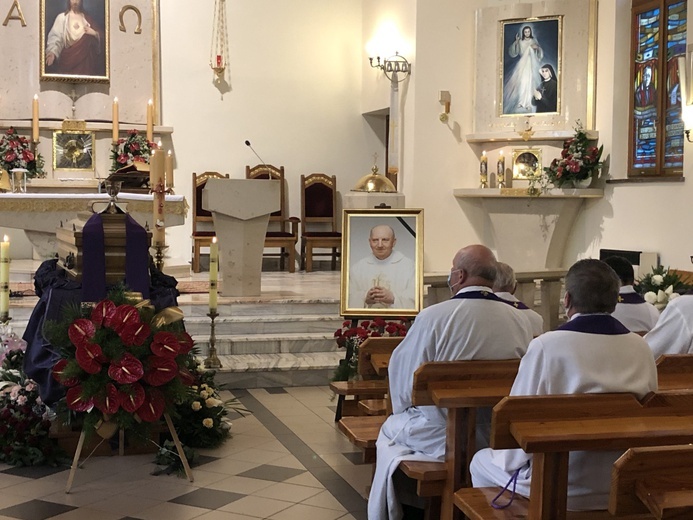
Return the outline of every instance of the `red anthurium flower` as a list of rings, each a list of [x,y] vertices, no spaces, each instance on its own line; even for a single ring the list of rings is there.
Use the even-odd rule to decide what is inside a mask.
[[[121,397],[117,389],[112,383],[108,383],[105,388],[105,394],[94,399],[94,405],[105,414],[113,414],[117,412],[121,404]]]
[[[70,387],[77,385],[80,380],[74,377],[65,378],[62,373],[69,362],[65,359],[61,359],[53,366],[52,372],[53,378],[63,385],[63,386]]]
[[[119,332],[119,335],[121,339],[126,346],[130,346],[134,345],[141,346],[149,336],[151,332],[150,326],[145,323],[129,323],[124,325],[123,325]]]
[[[179,376],[183,384],[187,386],[193,386],[196,382],[196,381],[195,377],[191,374],[189,370],[185,368],[180,368],[179,371]]]
[[[180,350],[179,348],[180,354],[188,354],[192,349],[194,345],[194,342],[191,336],[186,332],[180,332],[177,337],[179,344]]]
[[[158,420],[163,414],[165,410],[165,400],[162,392],[157,389],[153,388],[148,391],[143,403],[138,409],[137,413],[142,420],[148,422],[153,422]]]
[[[74,321],[70,326],[68,330],[68,335],[71,342],[77,347],[87,344],[95,334],[95,326],[89,319],[81,318]]]
[[[138,310],[134,306],[125,304],[117,307],[113,318],[106,323],[105,324],[118,332],[120,331],[122,327],[128,324],[135,324],[140,323],[140,318]]]
[[[154,337],[151,346],[152,353],[160,357],[174,358],[180,353],[179,341],[175,334],[168,332],[158,332]]]
[[[155,356],[150,356],[147,362],[148,368],[143,380],[153,386],[160,386],[174,379],[179,374],[178,366],[174,359],[170,358]]]
[[[133,383],[141,379],[144,373],[144,369],[141,361],[131,354],[126,353],[117,361],[113,361],[108,370],[109,377],[121,384],[126,384]]]
[[[116,310],[116,305],[111,301],[106,299],[98,303],[94,308],[91,315],[91,320],[97,327],[101,327],[103,325],[108,325],[115,314]]]
[[[135,382],[134,384],[121,386],[119,391],[120,395],[120,404],[125,411],[133,413],[141,406],[145,398],[145,391],[141,384]]]
[[[90,410],[93,406],[93,401],[91,398],[85,399],[82,394],[82,385],[77,385],[67,390],[66,401],[67,406],[72,410],[79,412],[84,412]]]
[[[97,344],[88,343],[77,347],[75,354],[75,357],[80,367],[90,374],[96,374],[100,372],[102,365],[102,363],[105,359],[100,346]]]

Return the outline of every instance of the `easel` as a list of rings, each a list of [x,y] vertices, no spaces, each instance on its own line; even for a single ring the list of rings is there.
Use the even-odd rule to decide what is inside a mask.
[[[164,412],[164,418],[176,448],[179,457],[182,463],[189,482],[193,482],[194,480],[191,469],[189,465],[178,436],[176,432],[169,414]],[[86,436],[86,431],[83,429],[80,435],[73,460],[65,491],[66,494],[70,492],[73,482],[76,470],[80,466],[79,461]],[[119,456],[124,456],[124,431],[121,427],[119,431]],[[89,459],[94,452],[106,439],[104,437],[84,461]]]

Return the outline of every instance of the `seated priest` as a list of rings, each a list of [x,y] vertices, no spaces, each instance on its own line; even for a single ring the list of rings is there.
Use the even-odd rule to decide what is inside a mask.
[[[521,362],[510,395],[536,395],[626,392],[634,394],[639,398],[657,389],[657,376],[654,360],[644,339],[630,331],[611,315],[616,305],[620,283],[617,274],[604,262],[592,259],[577,261],[568,271],[565,281],[564,304],[569,321],[554,331],[546,332],[531,342]],[[568,510],[599,510],[607,507],[611,482],[611,470],[614,462],[623,451],[571,452],[568,473]],[[529,497],[532,468],[532,456],[520,449],[508,450],[494,450],[487,448],[476,453],[471,464],[472,481],[475,487],[500,486],[516,487],[516,493]]]
[[[634,270],[632,265],[626,258],[619,256],[612,256],[603,260],[616,272],[619,277],[621,286],[619,292],[618,302],[612,315],[631,331],[643,335],[651,330],[655,325],[659,317],[659,310],[653,305],[645,301],[643,297],[634,290]]]
[[[536,337],[543,333],[543,317],[538,313],[530,308],[524,303],[517,299],[514,295],[517,287],[517,283],[514,272],[511,266],[502,262],[497,262],[497,273],[493,288],[494,293],[502,299],[510,303],[517,308],[523,310],[528,317],[532,325],[533,332],[533,336]]]
[[[664,354],[693,354],[693,293],[690,292],[670,301],[662,312],[654,328],[644,336],[652,351],[655,359]]]
[[[392,354],[389,366],[390,390],[393,412],[383,424],[377,442],[377,463],[368,503],[368,520],[398,519],[402,517],[402,501],[417,507],[415,491],[393,483],[392,477],[401,460],[443,461],[445,453],[446,411],[435,406],[412,406],[413,373],[424,362],[481,359],[517,359],[523,355],[532,337],[532,327],[525,313],[497,297],[491,289],[496,275],[496,259],[489,249],[481,245],[471,245],[458,251],[454,258],[448,283],[454,295],[451,299],[426,308],[419,314],[407,335]]]

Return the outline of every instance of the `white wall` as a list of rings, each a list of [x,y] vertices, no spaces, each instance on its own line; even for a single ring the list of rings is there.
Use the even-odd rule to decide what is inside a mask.
[[[198,8],[182,10],[179,2],[161,2],[161,33],[163,88],[163,124],[174,127],[173,141],[176,160],[176,193],[192,196],[191,173],[212,170],[230,174],[231,178],[244,178],[245,166],[261,163],[243,143],[247,138],[266,163],[285,166],[291,215],[300,216],[300,175],[321,172],[337,175],[338,192],[345,193],[371,168],[373,150],[382,145],[361,114],[361,77],[364,54],[361,43],[361,4],[352,0],[294,0],[287,2],[272,0],[254,0],[250,2],[227,2],[230,60],[227,76],[230,90],[223,93],[215,86],[209,61],[214,2],[202,2]],[[189,258],[191,243],[189,238],[191,226],[172,228],[167,235],[171,256]]]

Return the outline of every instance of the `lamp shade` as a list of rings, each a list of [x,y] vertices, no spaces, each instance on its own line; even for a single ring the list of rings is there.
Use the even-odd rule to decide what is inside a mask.
[[[392,182],[383,175],[379,174],[377,166],[373,166],[372,172],[360,178],[357,183],[351,191],[368,192],[395,193],[398,192]]]

